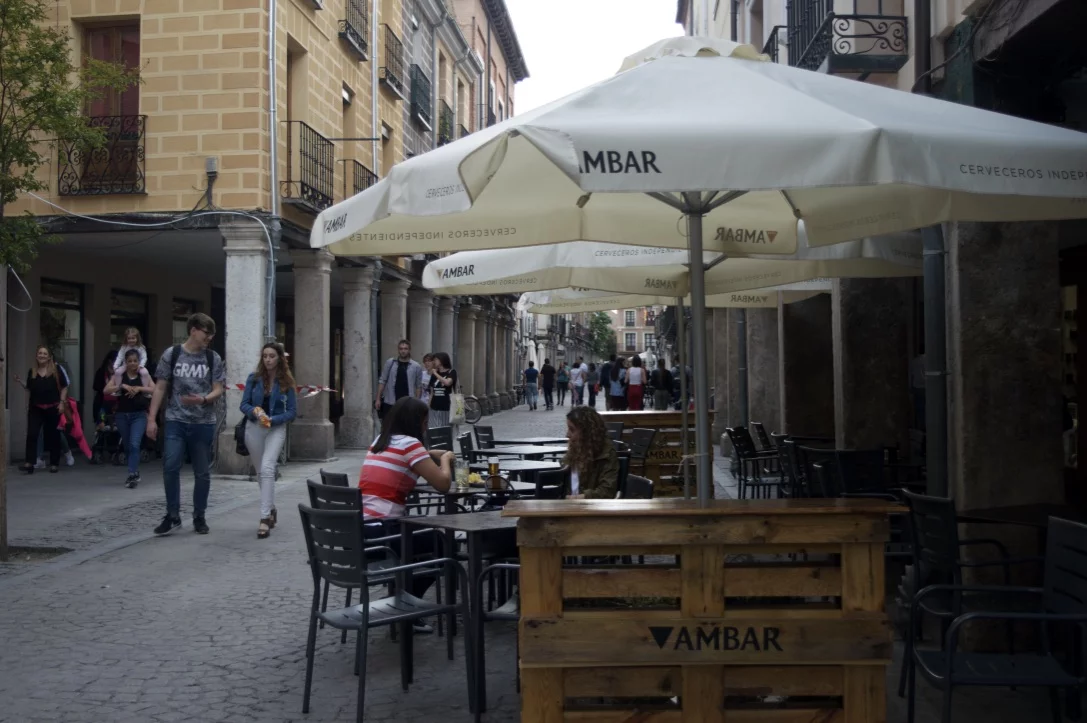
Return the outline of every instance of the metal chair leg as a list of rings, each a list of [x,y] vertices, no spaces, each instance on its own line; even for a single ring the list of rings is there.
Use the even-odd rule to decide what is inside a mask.
[[[328,597],[330,588],[330,583],[326,580],[324,583],[323,597],[320,610],[325,613],[327,610]],[[320,629],[324,629],[325,625],[324,621],[322,619],[319,623]]]
[[[359,631],[356,649],[356,666],[358,667],[359,673],[357,700],[357,710],[356,719],[357,723],[363,723],[364,719],[365,692],[366,672],[366,665],[368,642],[368,629],[362,627]]]
[[[306,649],[306,667],[302,713],[309,713],[309,706],[311,690],[313,668],[315,653],[315,645],[318,619],[315,614],[311,613],[311,617],[308,634]]]
[[[352,595],[352,589],[347,587],[345,607],[351,607]],[[341,632],[341,644],[346,644],[347,631],[346,629]],[[361,591],[360,593],[360,601],[361,599]]]

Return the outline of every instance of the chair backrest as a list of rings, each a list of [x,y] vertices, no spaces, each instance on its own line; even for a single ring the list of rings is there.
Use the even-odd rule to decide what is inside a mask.
[[[457,439],[459,444],[460,451],[464,460],[467,462],[473,462],[472,455],[474,448],[472,440],[472,436],[470,432],[466,432],[466,433],[459,435]]]
[[[800,468],[803,472],[802,484],[806,496],[815,497],[825,496],[822,486],[818,483],[817,478],[813,469],[813,465],[821,463],[827,465],[832,465],[836,463],[838,450],[809,447],[802,445],[797,445],[796,449]]]
[[[760,446],[762,451],[770,451],[774,449],[768,434],[763,423],[759,422],[751,422],[751,426],[755,431]]]
[[[555,470],[548,470],[537,472],[535,476],[536,487],[535,494],[535,499],[562,499],[565,495],[565,486],[569,471],[568,469],[559,469]]]
[[[617,454],[619,466],[617,485],[618,496],[622,498],[626,496],[626,485],[629,475],[631,457],[629,453]]]
[[[362,510],[360,489],[356,487],[322,484],[312,480],[307,480],[307,488],[311,507],[315,509],[330,510],[352,510],[357,516]]]
[[[638,460],[645,460],[654,441],[656,433],[656,429],[638,428],[633,429],[629,445],[632,458]]]
[[[653,495],[654,482],[648,478],[636,475],[628,475],[626,481],[624,499],[652,499]]]
[[[605,424],[609,438],[616,441],[621,441],[624,429],[624,423],[622,422],[606,421]]]
[[[326,485],[331,485],[343,487],[350,487],[350,482],[347,473],[328,472],[321,468],[320,472],[321,482]]]
[[[354,510],[328,510],[314,509],[300,504],[299,509],[306,543],[307,555],[313,576],[315,590],[319,588],[320,581],[324,580],[339,587],[357,587],[364,579],[366,568],[364,540],[360,516]]]
[[[1087,525],[1052,517],[1049,519],[1045,565],[1043,602],[1047,612],[1059,614],[1084,614],[1087,610]]]
[[[494,434],[492,426],[475,425],[474,429],[477,443],[479,449],[490,449],[494,447]]]
[[[813,496],[825,498],[832,498],[841,496],[841,490],[837,465],[833,460],[829,460],[811,464],[813,487]]]
[[[434,450],[440,450],[453,451],[453,432],[452,427],[447,426],[433,428],[428,430],[429,449]]]
[[[776,449],[781,449],[783,446],[785,441],[790,438],[788,434],[784,433],[771,433],[770,436],[773,448]]]
[[[927,583],[933,573],[941,573],[947,581],[953,584],[962,584],[959,563],[960,550],[957,517],[953,501],[945,498],[927,496],[904,491],[905,500],[910,511],[909,520],[914,549],[914,558],[921,569],[916,571],[917,584]]]
[[[758,451],[752,439],[749,431],[743,425],[734,427],[726,428],[726,433],[738,457],[742,459],[749,458],[757,454]]]
[[[847,450],[837,450],[837,467],[842,492],[855,493],[885,493],[888,488],[885,471],[885,450],[881,449]]]

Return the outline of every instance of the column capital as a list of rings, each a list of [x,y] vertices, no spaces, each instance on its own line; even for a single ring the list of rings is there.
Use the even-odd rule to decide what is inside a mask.
[[[479,318],[482,307],[472,304],[462,304],[460,307],[460,318],[463,320],[475,320]]]
[[[410,282],[406,280],[395,278],[389,278],[380,280],[380,293],[383,295],[406,298],[410,286]]]
[[[224,241],[224,252],[229,256],[255,255],[266,256],[269,249],[269,241],[265,234],[265,229],[261,224],[251,220],[232,220],[221,223],[219,229]]]
[[[450,296],[437,296],[436,299],[439,311],[445,313],[452,313],[456,305],[457,301],[456,297]]]
[[[330,274],[334,256],[326,250],[322,249],[313,250],[307,249],[292,249],[290,253],[295,270],[310,269],[322,274]]]
[[[366,292],[371,290],[374,286],[380,270],[376,265],[370,264],[357,267],[348,267],[341,269],[341,274],[344,290],[348,292]]]
[[[434,306],[435,298],[432,292],[426,289],[414,288],[410,288],[407,292],[409,306],[417,308],[431,308]]]

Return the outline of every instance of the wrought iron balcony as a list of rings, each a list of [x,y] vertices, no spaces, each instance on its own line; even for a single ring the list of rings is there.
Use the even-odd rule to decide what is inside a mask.
[[[432,106],[432,88],[431,83],[420,66],[413,63],[410,68],[411,88],[410,93],[411,117],[428,130],[432,128],[433,111]]]
[[[379,69],[379,81],[402,99],[406,98],[405,87],[406,75],[404,67],[404,51],[403,44],[393,31],[391,27],[386,24],[384,28],[384,63]]]
[[[302,121],[284,121],[288,128],[287,147],[288,152],[286,178],[281,184],[281,194],[285,203],[295,206],[309,213],[315,214],[332,205],[333,201],[335,169],[334,144]]]
[[[343,198],[348,198],[365,190],[377,182],[378,176],[361,163],[352,159],[343,160],[344,165],[343,184]]]
[[[461,138],[465,137],[471,133],[463,124],[458,124],[457,129],[457,138]]]
[[[908,19],[903,15],[902,0],[853,0],[854,14],[840,14],[835,12],[835,0],[791,0],[787,6],[789,65],[817,71],[825,65],[828,73],[860,74],[863,78],[872,73],[896,72],[908,61]],[[860,11],[876,10],[874,14],[865,14]],[[888,14],[893,10],[899,14]]]
[[[762,49],[762,53],[770,56],[771,61],[775,63],[780,62],[780,56],[779,52],[781,40],[785,37],[786,26],[778,25],[773,27]]]
[[[438,135],[438,145],[440,146],[451,142],[455,139],[454,134],[454,114],[452,108],[443,100],[439,100]]]
[[[145,138],[147,116],[142,115],[92,117],[87,119],[88,125],[101,130],[105,137],[104,145],[98,148],[89,148],[76,143],[67,142],[60,145],[58,164],[58,195],[63,196],[78,196],[146,193]]]
[[[497,120],[494,109],[491,107],[487,107],[487,125],[488,127],[492,126],[496,124]]]
[[[345,0],[345,18],[339,21],[339,35],[356,55],[360,62],[367,60],[368,45],[366,40],[369,30],[369,20],[366,0]]]

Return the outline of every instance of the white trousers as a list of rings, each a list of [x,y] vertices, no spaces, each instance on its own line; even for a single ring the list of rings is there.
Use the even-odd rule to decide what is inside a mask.
[[[260,489],[261,507],[261,519],[269,517],[274,506],[276,469],[279,456],[286,439],[286,424],[265,428],[251,420],[246,424],[245,442],[250,454],[250,458],[256,471]]]

